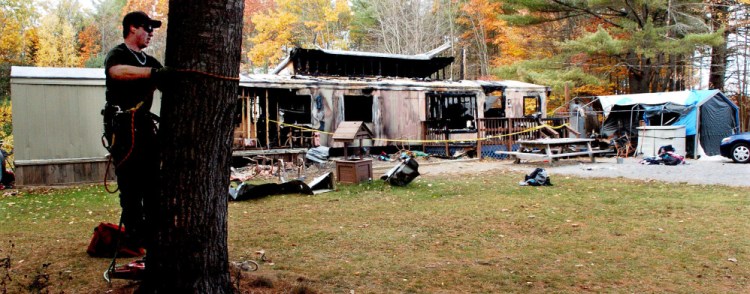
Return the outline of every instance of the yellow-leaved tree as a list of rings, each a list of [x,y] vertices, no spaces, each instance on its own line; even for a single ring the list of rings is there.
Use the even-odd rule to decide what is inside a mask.
[[[318,47],[328,49],[347,49],[347,42],[346,38],[351,20],[351,11],[346,0],[278,0],[272,8],[258,13],[250,18],[255,27],[255,34],[249,39],[254,46],[249,50],[248,55],[254,67],[268,68],[281,60],[286,55],[286,51],[293,46],[298,46],[311,48]]]
[[[77,53],[76,46],[77,42],[76,31],[71,23],[55,14],[51,13],[42,18],[41,23],[38,29],[39,41],[35,63],[38,66],[65,67],[74,67],[79,65],[79,57]]]
[[[69,67],[74,67],[79,65],[80,58],[78,54],[78,32],[83,26],[83,21],[84,17],[80,3],[76,0],[59,0],[55,1],[48,1],[40,3],[47,11],[46,15],[42,16],[36,30],[36,34],[38,39],[34,64],[38,66]]]
[[[0,104],[0,148],[4,150],[9,153],[12,153],[14,144],[14,141],[12,133],[12,105],[10,101],[5,101]],[[12,164],[13,160],[12,154],[6,161]]]
[[[20,22],[16,19],[7,14],[4,10],[0,9],[0,63],[18,63],[20,62],[23,49],[23,42],[21,42],[23,35],[23,31]]]
[[[288,12],[272,10],[267,12],[263,12],[255,15],[252,19],[255,26],[255,35],[249,39],[254,45],[247,53],[252,63],[252,67],[261,67],[266,69],[273,64],[279,61],[284,57],[286,49],[293,43],[293,33],[290,27],[297,21],[297,17]]]

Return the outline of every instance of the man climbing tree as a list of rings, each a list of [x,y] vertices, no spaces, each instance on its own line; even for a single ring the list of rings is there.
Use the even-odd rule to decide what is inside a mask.
[[[145,278],[140,290],[144,293],[233,293],[228,270],[227,233],[227,192],[231,154],[233,111],[237,98],[244,0],[227,0],[205,1],[188,0],[183,1],[170,1],[165,66],[173,71],[171,75],[164,75],[168,80],[158,82],[167,85],[163,91],[161,112],[160,135],[162,165],[161,174],[162,182],[157,214],[149,219],[154,219],[155,241],[148,253]]]

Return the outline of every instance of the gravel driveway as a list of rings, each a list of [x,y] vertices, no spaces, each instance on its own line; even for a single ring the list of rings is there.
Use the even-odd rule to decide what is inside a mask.
[[[494,160],[490,159],[480,160],[438,160],[420,161],[420,173],[425,176],[436,175],[447,175],[481,173],[496,170],[511,170],[529,174],[535,167],[543,167],[551,174],[554,180],[554,175],[573,175],[583,177],[609,177],[616,178],[620,177],[633,179],[652,180],[693,184],[702,184],[750,187],[750,164],[737,164],[728,159],[717,156],[697,160],[687,159],[687,164],[675,166],[653,165],[641,165],[638,158],[626,158],[623,163],[617,164],[615,158],[597,158],[597,163],[591,163],[588,158],[566,159],[556,162],[552,165],[542,162],[533,162],[518,164],[513,164],[511,160]],[[374,170],[375,176],[379,177],[386,169],[395,163],[375,163]]]

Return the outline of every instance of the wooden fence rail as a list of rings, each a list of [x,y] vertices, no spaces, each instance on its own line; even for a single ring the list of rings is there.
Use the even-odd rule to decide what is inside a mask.
[[[534,129],[542,125],[549,125],[554,129],[559,137],[564,138],[569,136],[568,128],[560,127],[568,122],[568,118],[545,118],[541,119],[527,118],[485,118],[477,120],[477,130],[449,130],[433,122],[422,122],[423,140],[439,140],[447,142],[425,142],[424,146],[429,147],[444,146],[447,154],[451,146],[458,145],[464,146],[471,145],[476,148],[480,156],[486,155],[482,148],[488,147],[495,148],[502,146],[507,150],[512,150],[518,140],[527,140],[541,138],[545,136],[550,136],[549,130]],[[477,136],[471,141],[463,141],[460,139],[465,139],[467,133],[473,133]]]

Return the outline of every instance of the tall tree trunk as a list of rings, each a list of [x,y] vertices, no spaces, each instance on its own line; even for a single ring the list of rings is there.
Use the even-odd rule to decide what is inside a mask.
[[[728,44],[726,41],[730,33],[730,30],[725,30],[723,35],[725,42],[719,45],[711,47],[711,61],[709,77],[709,88],[724,91],[726,72],[728,61]],[[717,5],[711,5],[711,23],[713,28],[717,30],[727,25],[729,16],[729,9],[730,5],[724,1],[718,1]]]
[[[228,270],[227,229],[227,189],[229,182],[233,120],[233,111],[237,100],[242,25],[243,0],[226,0],[204,1],[190,0],[176,1],[169,2],[169,23],[165,65],[180,70],[170,88],[163,93],[161,112],[162,116],[160,136],[162,159],[162,188],[157,211],[147,216],[154,220],[156,239],[148,253],[146,277],[140,289],[147,293],[233,293]]]
[[[651,92],[650,85],[653,79],[653,74],[654,72],[651,66],[651,62],[649,58],[639,56],[634,52],[629,52],[626,58],[627,62],[630,66],[628,68],[628,90],[630,94],[645,93]]]
[[[716,46],[711,46],[711,62],[709,78],[709,89],[717,89],[724,92],[726,69],[728,61],[728,56],[727,43],[725,42],[724,44]]]

